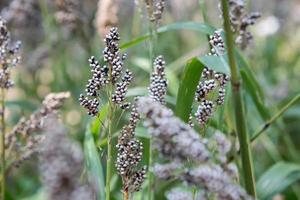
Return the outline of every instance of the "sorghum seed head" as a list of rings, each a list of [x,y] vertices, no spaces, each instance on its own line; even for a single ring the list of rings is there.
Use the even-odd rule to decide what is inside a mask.
[[[162,56],[158,56],[155,60],[153,64],[154,65],[154,69],[152,74],[151,77],[151,81],[149,89],[148,87],[149,92],[149,96],[156,101],[161,102],[159,103],[165,104],[165,98],[167,91],[168,82],[165,77],[165,71],[164,73],[165,67],[165,62]]]

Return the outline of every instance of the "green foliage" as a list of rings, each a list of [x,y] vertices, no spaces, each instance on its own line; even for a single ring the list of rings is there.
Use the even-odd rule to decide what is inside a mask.
[[[294,163],[280,162],[274,165],[268,169],[265,173],[262,174],[257,183],[258,198],[263,200],[272,199],[273,196],[282,192],[286,189],[291,185],[300,179],[300,165]]]
[[[187,64],[185,67],[180,85],[178,92],[176,104],[175,114],[184,121],[188,123],[189,116],[191,112],[192,106],[192,102],[193,104],[196,89],[198,84],[201,77],[201,74],[203,70],[205,65],[195,58],[193,58],[187,62]]]
[[[97,187],[99,190],[99,199],[105,199],[105,190],[104,176],[102,164],[100,159],[99,152],[95,144],[94,139],[91,133],[91,129],[89,124],[88,123],[85,134],[84,147],[85,156],[86,162],[86,166],[89,177],[95,182],[96,182]]]

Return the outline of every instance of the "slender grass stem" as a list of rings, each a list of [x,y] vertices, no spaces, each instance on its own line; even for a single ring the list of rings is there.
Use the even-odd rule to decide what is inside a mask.
[[[1,199],[4,200],[5,198],[5,182],[6,178],[5,173],[5,89],[3,88],[1,88],[1,95],[0,99],[1,107],[1,144]]]
[[[107,144],[107,153],[106,172],[106,200],[110,200],[110,185],[112,166],[112,132],[113,114],[113,104],[112,99],[113,83],[111,82],[112,80],[112,66],[110,66],[109,69],[109,74],[110,80],[108,100],[109,102],[108,121],[108,125]]]
[[[154,154],[152,150],[153,149],[152,138],[150,138],[149,145],[149,158],[148,163],[149,161],[148,178],[148,200],[152,200],[153,199],[154,189],[154,181],[153,166]],[[151,63],[153,62],[154,58],[155,51],[154,48],[156,44],[157,38],[157,31],[156,26],[153,22],[149,21],[149,27],[150,37],[149,48],[149,52]],[[151,17],[151,13],[153,12],[152,7],[153,7],[152,3],[154,3],[150,0],[148,5],[150,5],[150,7],[148,10],[148,16]],[[153,65],[152,68],[153,70]],[[151,73],[150,76],[151,78]]]
[[[123,191],[123,200],[128,200],[129,199],[129,195],[128,190],[124,190],[126,191]]]
[[[251,142],[252,142],[258,138],[261,134],[269,128],[271,124],[275,122],[279,117],[293,105],[298,101],[300,100],[300,94],[299,94],[296,96],[284,106],[270,119],[263,124],[263,125],[251,138]]]
[[[243,175],[246,189],[249,194],[256,198],[255,179],[253,171],[253,165],[251,151],[250,146],[249,137],[247,133],[245,118],[244,111],[244,105],[240,89],[241,85],[239,75],[239,73],[234,56],[234,45],[233,36],[230,23],[229,15],[228,0],[222,0],[221,2],[222,6],[222,10],[224,22],[224,27],[226,39],[226,46],[227,44],[229,62],[231,74],[231,80],[233,96],[234,108],[235,112],[236,130],[239,139],[241,150],[241,155]]]

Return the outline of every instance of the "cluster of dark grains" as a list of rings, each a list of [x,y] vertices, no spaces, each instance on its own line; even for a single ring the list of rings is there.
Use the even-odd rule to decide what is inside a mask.
[[[123,192],[134,192],[139,190],[145,178],[146,173],[146,169],[144,166],[141,170],[137,169],[142,157],[143,144],[139,140],[135,138],[135,130],[139,119],[139,115],[137,112],[135,107],[133,107],[131,112],[131,116],[129,122],[129,124],[124,126],[118,139],[118,144],[116,145],[118,152],[117,156],[116,167],[119,174],[122,178],[123,186]]]
[[[6,22],[0,15],[0,63],[1,67],[0,72],[0,87],[5,89],[9,89],[13,86],[13,82],[10,78],[10,72],[11,68],[16,67],[19,63],[21,59],[19,55],[20,48],[21,44],[20,40],[14,44],[12,44],[11,39],[10,32],[8,31]]]
[[[211,46],[211,49],[208,55],[220,55],[224,54],[225,50],[225,46],[221,35],[221,30],[216,30],[218,31],[215,31],[214,35],[212,35],[208,38],[210,39],[209,42]]]
[[[120,37],[117,28],[113,27],[105,37],[104,42],[106,46],[103,51],[103,58],[107,65],[101,66],[93,55],[89,60],[91,71],[92,77],[89,79],[85,89],[86,95],[80,94],[79,100],[80,104],[86,109],[88,114],[95,117],[98,113],[98,108],[100,104],[99,98],[100,94],[105,87],[109,85],[113,86],[114,91],[111,98],[112,103],[118,106],[122,109],[128,109],[131,103],[125,102],[125,97],[128,90],[128,87],[131,82],[133,78],[132,73],[127,69],[123,73],[123,62],[126,58],[126,54],[120,54],[119,43]]]
[[[200,125],[204,126],[213,113],[215,105],[214,106],[214,102],[207,100],[203,100],[198,107],[197,112],[196,110],[195,116],[198,121]]]
[[[151,76],[151,81],[149,89],[148,87],[149,92],[149,96],[156,101],[162,103],[160,104],[165,104],[165,98],[167,91],[168,82],[165,76],[165,62],[162,56],[160,54],[155,60],[153,64],[154,66],[154,70]]]
[[[95,58],[93,55],[89,60],[89,63],[91,68],[92,78],[88,80],[88,84],[86,86],[86,92],[88,96],[92,96],[95,97],[97,96],[97,92],[104,86],[107,84],[108,84],[107,76],[108,72],[108,68],[106,66],[100,67],[99,63]]]
[[[251,33],[247,30],[249,26],[250,26],[255,24],[257,20],[261,15],[257,12],[253,12],[249,14],[246,13],[245,8],[245,4],[244,0],[229,0],[229,10],[231,26],[232,26],[232,30],[238,35],[236,39],[236,43],[239,44],[242,49],[246,48],[248,45],[253,39],[253,37]]]
[[[127,90],[128,92],[128,87],[131,82],[133,77],[131,72],[127,69],[123,77],[122,76],[122,81],[116,84],[116,88],[114,93],[112,96],[112,102],[118,105],[123,109],[127,109],[130,107],[130,103],[128,102],[123,102],[125,101],[125,97]]]
[[[156,22],[154,23],[159,24],[162,18],[162,15],[165,8],[165,0],[145,0],[146,4],[146,7],[148,11],[148,15],[149,19],[151,22]]]
[[[81,106],[83,106],[87,111],[88,115],[95,116],[98,114],[98,110],[99,102],[97,99],[98,98],[90,99],[87,97],[86,97],[82,94],[80,94],[79,101]]]
[[[202,127],[206,125],[207,122],[212,115],[217,104],[218,106],[223,105],[225,98],[225,91],[226,85],[229,80],[229,76],[225,74],[221,73],[205,67],[202,73],[201,79],[197,87],[195,97],[195,101],[199,102],[200,104],[195,114],[196,119]],[[216,30],[214,35],[210,36],[210,41],[211,49],[209,55],[220,56],[224,54],[225,50],[224,43],[221,36],[221,30]],[[214,100],[210,100],[209,95],[214,93],[218,89],[218,95]]]
[[[42,175],[42,181],[46,190],[49,199],[71,200],[84,198],[93,200],[96,199],[95,195],[93,191],[88,185],[81,182],[79,174],[82,174],[84,163],[82,150],[78,144],[74,142],[67,136],[66,131],[62,125],[58,122],[55,116],[51,115],[46,119],[43,126],[43,130],[45,133],[45,140],[39,145],[40,171]]]

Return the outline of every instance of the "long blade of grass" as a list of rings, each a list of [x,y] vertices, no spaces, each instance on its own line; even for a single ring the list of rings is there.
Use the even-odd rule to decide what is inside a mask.
[[[281,162],[274,165],[263,174],[260,178],[257,183],[257,191],[259,199],[270,199],[275,195],[283,191],[294,183],[298,180],[300,179],[300,165],[292,163]]]
[[[102,164],[99,157],[99,154],[96,147],[93,136],[92,137],[91,131],[90,124],[88,124],[86,129],[84,143],[84,150],[86,161],[86,167],[91,178],[93,178],[97,185],[99,189],[99,194],[98,198],[101,199],[105,199],[105,191],[104,176]]]
[[[211,34],[213,33],[215,29],[211,26],[206,24],[201,23],[189,22],[178,22],[180,23],[175,23],[163,26],[157,29],[157,34],[160,34],[168,31],[181,30],[190,30],[197,31],[201,32],[205,34]],[[136,45],[150,38],[150,34],[148,33],[135,39],[129,42],[122,44],[120,48],[123,50]]]
[[[178,91],[177,99],[176,103],[175,114],[185,122],[188,122],[189,116],[191,111],[193,100],[194,100],[195,92],[201,76],[201,74],[204,68],[204,64],[201,62],[196,58],[192,58],[192,59],[188,61],[185,67],[180,85]]]

